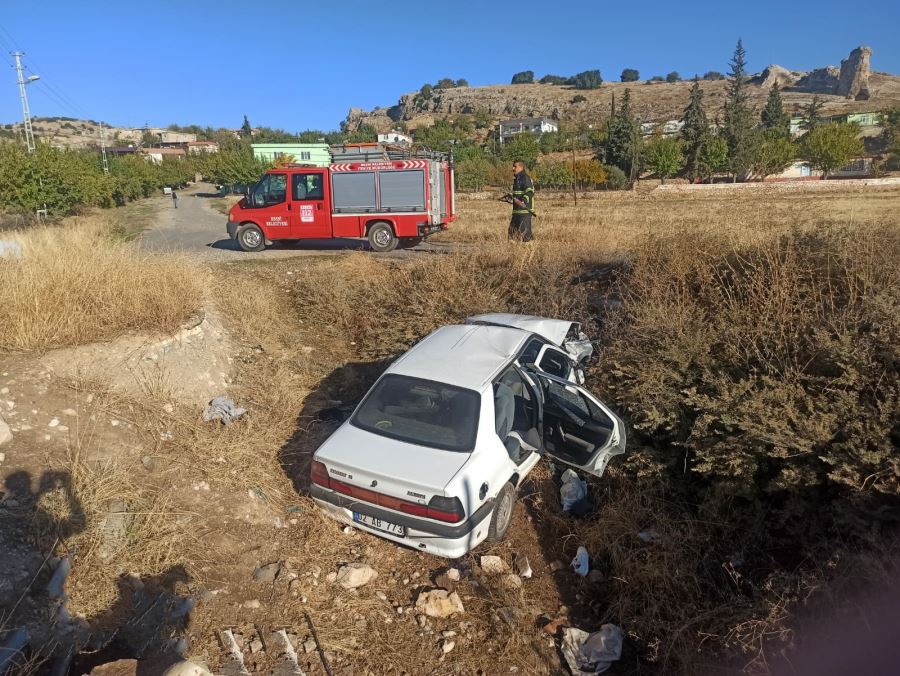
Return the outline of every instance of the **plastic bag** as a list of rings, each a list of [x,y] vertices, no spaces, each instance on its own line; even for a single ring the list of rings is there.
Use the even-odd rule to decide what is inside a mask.
[[[562,645],[562,652],[573,676],[582,676],[604,672],[608,670],[612,663],[620,659],[623,641],[622,631],[618,626],[611,624],[603,624],[599,631],[590,634],[580,629],[569,627],[564,630]]]
[[[574,504],[586,497],[587,493],[587,486],[585,481],[581,480],[575,472],[571,469],[567,469],[562,475],[562,484],[560,488],[560,494],[563,511],[569,511]]]
[[[577,552],[570,565],[577,574],[582,577],[586,577],[590,569],[589,562],[589,556],[588,552],[584,546],[579,546]]]

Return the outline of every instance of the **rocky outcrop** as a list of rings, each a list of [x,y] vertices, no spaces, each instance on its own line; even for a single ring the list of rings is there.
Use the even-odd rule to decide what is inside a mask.
[[[792,85],[804,74],[789,70],[776,64],[772,64],[765,69],[761,73],[750,80],[751,84],[755,84],[767,89],[777,85],[780,89]]]
[[[796,84],[796,90],[804,92],[826,94],[833,94],[837,86],[840,74],[840,70],[832,65],[827,67],[814,70],[799,79]]]
[[[846,59],[842,59],[838,82],[834,93],[839,95],[858,100],[866,100],[870,97],[869,90],[870,60],[872,49],[862,46],[854,49]]]

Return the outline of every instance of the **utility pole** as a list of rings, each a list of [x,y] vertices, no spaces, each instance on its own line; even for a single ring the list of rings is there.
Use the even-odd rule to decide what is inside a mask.
[[[106,150],[105,140],[103,128],[103,124],[104,123],[100,122],[100,131],[99,129],[101,147],[102,165],[104,173],[108,175],[109,173],[109,168]]]
[[[17,80],[23,112],[23,116],[26,144],[29,153],[33,153],[35,149],[35,144],[26,90],[26,85],[39,79],[38,75],[31,75],[25,78],[23,74],[23,67],[21,63],[21,58],[25,54],[22,52],[12,52],[16,62],[15,66],[18,76]]]

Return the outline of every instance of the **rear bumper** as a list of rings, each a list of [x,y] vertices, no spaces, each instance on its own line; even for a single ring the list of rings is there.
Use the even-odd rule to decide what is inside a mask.
[[[494,504],[494,500],[488,500],[473,514],[460,524],[442,524],[383,509],[313,484],[310,488],[310,494],[318,506],[330,517],[364,531],[406,546],[447,558],[457,558],[466,554],[483,541],[486,537]],[[353,521],[353,511],[406,527],[406,537],[396,536]]]
[[[419,223],[417,226],[419,237],[425,237],[442,231],[447,229],[447,224],[438,224],[432,225],[425,223]]]

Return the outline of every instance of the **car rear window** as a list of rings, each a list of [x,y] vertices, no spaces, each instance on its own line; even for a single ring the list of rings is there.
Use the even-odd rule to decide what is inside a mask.
[[[393,374],[388,374],[378,381],[366,397],[351,420],[351,424],[364,430],[400,441],[451,451],[470,452],[474,447],[479,417],[480,395],[475,391],[432,381]]]

